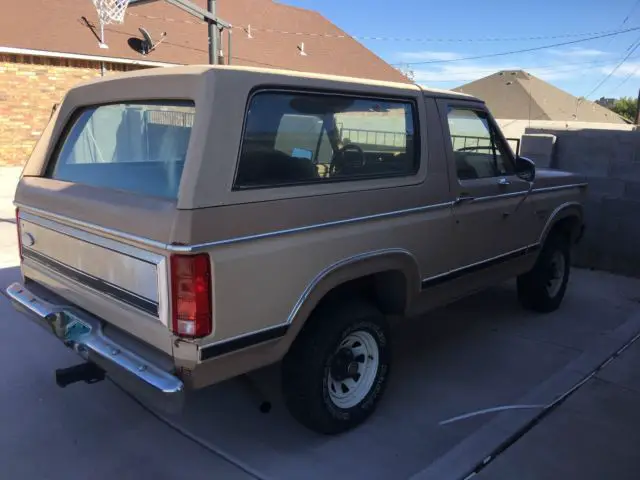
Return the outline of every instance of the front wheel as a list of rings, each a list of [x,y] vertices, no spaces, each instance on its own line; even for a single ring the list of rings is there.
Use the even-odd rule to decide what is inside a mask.
[[[387,383],[390,365],[389,327],[383,314],[371,305],[361,302],[353,302],[346,305],[319,309],[308,321],[283,361],[283,391],[285,402],[291,413],[300,423],[314,431],[325,434],[337,434],[353,428],[365,421],[373,412]]]
[[[518,277],[517,281],[518,295],[521,304],[526,308],[534,311],[547,313],[556,310],[560,305],[564,297],[569,279],[570,267],[570,241],[568,237],[559,233],[552,233],[546,241],[534,267],[531,271]]]

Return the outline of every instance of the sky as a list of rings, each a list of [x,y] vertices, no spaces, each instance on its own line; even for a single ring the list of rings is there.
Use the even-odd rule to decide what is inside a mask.
[[[592,100],[605,97],[637,96],[640,85],[640,46],[610,75],[614,69],[630,51],[630,47],[640,40],[640,29],[613,36],[529,52],[475,59],[466,58],[526,49],[579,40],[616,31],[640,27],[640,0],[444,0],[280,0],[280,2],[317,11],[390,63],[413,71],[416,83],[440,88],[453,88],[505,69],[522,69],[576,96],[585,96]],[[359,37],[384,37],[379,40],[363,39]]]

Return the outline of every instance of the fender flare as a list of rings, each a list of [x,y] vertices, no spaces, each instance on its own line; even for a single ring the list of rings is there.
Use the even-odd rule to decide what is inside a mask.
[[[539,244],[543,245],[546,240],[549,233],[558,222],[566,218],[572,217],[576,217],[582,226],[583,220],[583,207],[581,203],[573,201],[574,202],[566,202],[557,207],[551,214],[548,219],[539,238]]]
[[[310,315],[327,293],[346,282],[374,274],[389,271],[399,271],[404,274],[406,281],[406,304],[407,306],[420,291],[420,273],[417,260],[408,250],[400,248],[389,248],[367,252],[344,258],[332,264],[324,269],[311,280],[298,298],[287,319],[288,331],[281,343],[285,353]]]

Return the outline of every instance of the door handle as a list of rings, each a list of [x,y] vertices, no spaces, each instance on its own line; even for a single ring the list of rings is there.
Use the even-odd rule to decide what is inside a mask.
[[[508,179],[503,177],[504,178],[500,178],[497,183],[502,186],[507,186],[511,184],[511,183]]]
[[[474,201],[475,197],[469,195],[464,193],[462,193],[456,198],[455,203],[456,205],[466,203],[470,203]]]

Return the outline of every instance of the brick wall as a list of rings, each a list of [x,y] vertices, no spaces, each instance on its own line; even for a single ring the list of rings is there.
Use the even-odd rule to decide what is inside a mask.
[[[46,124],[51,114],[52,106],[60,101],[67,90],[75,84],[101,75],[100,63],[96,62],[29,56],[0,54],[0,165],[23,165],[28,157]],[[112,64],[105,64],[106,75],[140,67]]]

